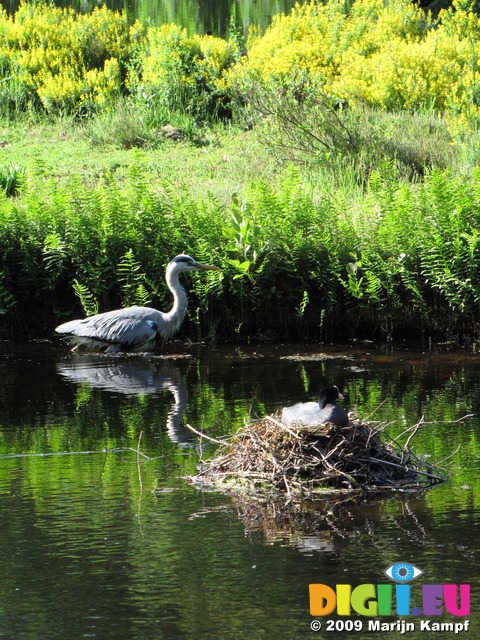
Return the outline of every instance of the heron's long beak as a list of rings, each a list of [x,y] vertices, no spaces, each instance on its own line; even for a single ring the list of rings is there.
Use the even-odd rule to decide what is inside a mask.
[[[196,269],[205,271],[210,270],[220,271],[221,269],[218,267],[213,266],[200,263],[196,263],[195,266]]]

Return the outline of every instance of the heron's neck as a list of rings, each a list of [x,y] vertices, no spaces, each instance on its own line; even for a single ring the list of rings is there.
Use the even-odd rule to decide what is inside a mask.
[[[169,312],[165,314],[165,319],[171,326],[172,333],[177,331],[184,319],[187,310],[188,302],[186,293],[179,281],[179,274],[167,270],[166,277],[166,281],[169,288],[173,295],[174,299],[173,307]]]

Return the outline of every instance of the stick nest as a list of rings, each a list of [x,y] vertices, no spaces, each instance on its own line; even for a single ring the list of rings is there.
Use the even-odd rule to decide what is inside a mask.
[[[238,489],[255,492],[271,490],[306,496],[333,491],[355,491],[376,492],[398,490],[417,490],[445,481],[448,475],[415,454],[407,447],[413,436],[420,428],[422,421],[409,429],[410,434],[404,447],[381,434],[385,427],[375,427],[354,419],[347,427],[340,427],[329,423],[316,427],[286,426],[276,417],[268,416],[249,424],[245,424],[234,436],[231,442],[222,446],[214,458],[202,464],[198,475],[190,479],[193,483],[228,489]]]

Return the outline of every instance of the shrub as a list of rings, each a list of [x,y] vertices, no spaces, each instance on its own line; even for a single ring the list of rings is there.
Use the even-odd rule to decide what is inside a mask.
[[[248,105],[237,112],[245,124],[256,123],[259,136],[265,146],[280,159],[298,164],[322,166],[332,174],[351,174],[355,183],[365,187],[372,171],[386,160],[395,162],[399,179],[411,181],[422,178],[426,171],[436,168],[445,169],[452,165],[454,154],[447,121],[433,112],[425,113],[399,111],[395,112],[380,111],[365,105],[341,105],[309,88],[303,87],[300,100],[295,88],[265,88],[258,82],[252,82],[248,88],[244,87],[243,95]]]
[[[200,36],[196,34],[191,37],[187,36],[186,30],[173,24],[148,28],[146,46],[139,54],[136,70],[131,73],[128,84],[130,90],[153,97],[155,101],[173,110],[186,110],[191,113],[204,116],[215,115],[224,115],[228,110],[229,99],[226,82],[226,70],[232,66],[238,55],[238,45],[213,36]]]
[[[409,0],[394,0],[386,4],[381,0],[356,0],[347,14],[344,3],[333,0],[324,5],[314,3],[296,6],[289,15],[276,16],[263,36],[253,29],[248,40],[248,57],[242,58],[229,77],[230,84],[241,91],[251,85],[252,79],[264,86],[297,87],[300,97],[306,87],[351,104],[360,103],[387,110],[431,109],[452,115],[452,131],[462,131],[462,127],[472,124],[477,119],[479,99],[477,78],[480,71],[480,18],[472,11],[464,8],[455,0],[451,8],[441,11],[437,21]]]
[[[85,125],[82,131],[91,144],[98,147],[112,145],[125,149],[142,146],[146,142],[145,131],[146,127],[143,115],[140,109],[135,108],[124,98],[120,98],[114,102],[111,109],[101,111],[93,116]]]
[[[4,11],[0,16],[0,32],[1,36],[0,55],[0,104],[9,110],[20,110],[30,103],[38,108],[42,107],[49,112],[73,112],[105,106],[120,94],[128,63],[142,34],[142,27],[137,23],[129,29],[125,15],[102,8],[96,8],[92,13],[83,15],[70,9],[60,9],[48,4],[30,4],[23,2],[14,16],[8,17]]]

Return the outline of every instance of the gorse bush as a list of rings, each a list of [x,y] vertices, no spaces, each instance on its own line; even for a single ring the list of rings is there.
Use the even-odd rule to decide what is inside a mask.
[[[94,10],[91,14],[83,15],[70,9],[60,9],[48,4],[30,4],[23,2],[14,16],[10,17],[3,11],[0,15],[0,106],[10,111],[22,111],[29,105],[55,112],[75,112],[79,110],[90,110],[95,106],[103,107],[120,94],[127,66],[142,35],[142,28],[138,22],[129,29],[126,16],[103,8]]]
[[[234,41],[228,42],[218,37],[194,35],[188,38],[186,30],[173,24],[148,28],[145,45],[137,57],[137,65],[128,78],[127,86],[132,93],[139,95],[150,102],[164,105],[173,110],[183,110],[206,117],[211,115],[224,116],[229,108],[230,99],[226,81],[226,70],[233,65],[239,54],[238,46]]]
[[[129,27],[126,16],[103,7],[84,15],[69,9],[60,9],[48,4],[30,4],[23,2],[14,16],[10,17],[3,11],[0,16],[0,107],[15,112],[24,110],[29,106],[51,112],[74,113],[112,106],[119,96],[130,92],[145,101],[167,105],[170,109],[181,108],[207,115],[224,113],[229,101],[224,72],[238,57],[238,45],[219,38],[195,35],[187,38],[186,31],[175,25],[150,27],[146,33],[138,21]]]
[[[164,282],[164,269],[169,260],[179,252],[188,252],[199,260],[221,266],[224,271],[183,278],[190,295],[189,320],[182,329],[182,335],[197,338],[331,338],[349,335],[398,336],[421,326],[428,332],[445,332],[455,324],[456,331],[475,334],[480,294],[480,207],[478,203],[480,171],[469,178],[434,171],[415,187],[399,183],[391,163],[371,174],[365,202],[347,205],[325,198],[318,201],[308,195],[296,169],[288,170],[277,187],[256,183],[226,208],[207,195],[197,202],[188,193],[154,185],[141,167],[133,167],[128,181],[120,184],[108,174],[96,187],[88,188],[75,179],[63,186],[45,181],[42,173],[28,175],[15,202],[3,195],[0,204],[0,304],[2,337],[50,335],[55,325],[66,319],[135,303],[149,304],[166,310],[173,302]]]
[[[347,14],[345,3],[337,1],[319,4],[296,5],[289,16],[276,16],[264,35],[252,30],[248,43],[248,53],[231,72],[231,82],[246,91],[254,80],[274,90],[285,86],[294,87],[301,93],[307,87],[352,104],[361,103],[392,111],[407,109],[431,109],[462,117],[456,123],[458,131],[464,125],[473,123],[478,115],[478,93],[476,80],[480,70],[480,20],[476,14],[455,1],[450,9],[441,11],[437,20],[409,0],[395,0],[386,4],[381,0],[355,0]]]
[[[247,46],[248,56],[240,56],[238,33],[227,40],[211,36],[189,35],[177,25],[150,26],[146,31],[138,22],[129,26],[125,15],[102,8],[85,15],[50,5],[22,3],[15,16],[0,13],[0,106],[11,111],[25,110],[28,106],[54,112],[84,112],[113,105],[120,95],[130,94],[150,108],[181,109],[203,117],[230,115],[231,101],[237,91],[245,95],[255,82],[270,92],[291,90],[300,102],[306,91],[352,104],[364,104],[389,111],[427,109],[446,114],[450,119],[452,133],[460,138],[477,121],[480,101],[477,78],[480,72],[480,21],[478,16],[455,0],[451,8],[441,11],[436,20],[410,0],[356,0],[347,11],[344,1],[332,0],[326,3],[297,5],[289,15],[276,16],[264,34],[252,29]]]

